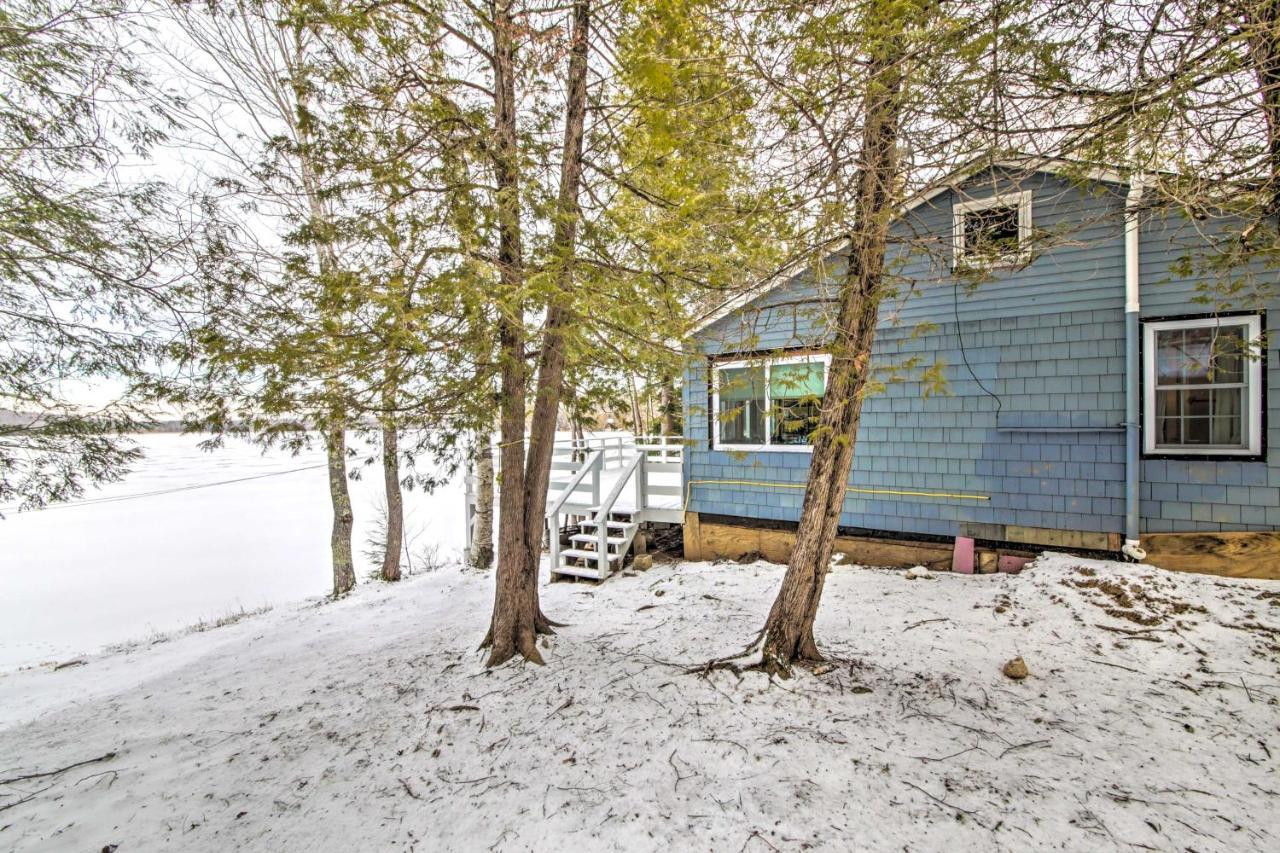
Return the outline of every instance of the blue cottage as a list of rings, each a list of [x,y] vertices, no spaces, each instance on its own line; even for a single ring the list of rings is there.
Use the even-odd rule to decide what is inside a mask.
[[[1224,273],[1205,271],[1224,223],[1210,216],[1198,220],[1150,201],[1151,193],[1119,174],[1059,161],[1005,162],[963,172],[908,205],[891,230],[889,293],[881,304],[873,358],[872,390],[866,400],[841,520],[841,551],[878,563],[907,541],[925,552],[902,551],[901,562],[949,560],[951,538],[969,536],[990,549],[982,563],[993,567],[998,551],[1058,547],[1121,552],[1165,566],[1278,577],[1272,538],[1250,535],[1280,530],[1280,461],[1271,450],[1276,438],[1267,386],[1274,378],[1265,314],[1274,306],[1276,271],[1258,267]],[[784,560],[786,535],[798,521],[809,462],[809,439],[823,395],[842,257],[838,248],[816,267],[778,278],[710,314],[692,334],[683,385],[687,552],[693,559],[735,555],[757,549]]]

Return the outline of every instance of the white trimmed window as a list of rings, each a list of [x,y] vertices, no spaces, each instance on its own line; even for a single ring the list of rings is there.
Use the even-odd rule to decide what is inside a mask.
[[[807,451],[811,449],[811,437],[818,425],[822,402],[825,395],[830,359],[829,355],[806,355],[780,358],[716,363],[713,367],[714,376],[712,408],[714,412],[713,445],[715,449],[739,450]]]
[[[1028,190],[1004,193],[987,198],[955,203],[953,210],[953,251],[954,265],[994,265],[1015,263],[1025,259],[1029,254],[1032,231],[1032,192]]]
[[[1262,408],[1261,317],[1257,316],[1213,317],[1152,322],[1144,324],[1144,450],[1151,454],[1260,455],[1262,446]]]

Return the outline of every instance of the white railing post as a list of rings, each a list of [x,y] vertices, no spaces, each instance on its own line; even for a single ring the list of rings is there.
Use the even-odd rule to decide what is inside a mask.
[[[638,461],[635,475],[636,481],[636,507],[638,516],[642,516],[647,504],[647,479],[646,456],[641,452],[638,456]]]
[[[560,515],[559,510],[555,510],[552,514],[548,521],[550,525],[549,538],[549,561],[552,572],[559,566],[560,540]]]
[[[597,552],[598,569],[601,581],[607,576],[609,568],[608,549],[608,537],[609,533],[608,520],[608,513],[600,513],[602,517],[597,526]]]
[[[601,453],[593,458],[591,469],[591,482],[592,506],[599,506],[601,495],[601,468],[603,464],[605,450],[602,449]]]

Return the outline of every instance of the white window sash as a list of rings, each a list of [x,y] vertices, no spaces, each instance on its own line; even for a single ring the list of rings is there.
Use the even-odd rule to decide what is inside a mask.
[[[1001,256],[995,260],[996,265],[1019,263],[1029,257],[1031,247],[1032,227],[1032,190],[1006,192],[986,198],[954,203],[953,208],[953,251],[952,268],[962,266],[967,259],[964,243],[966,214],[1001,207],[1016,207],[1018,218],[1018,251]]]
[[[743,451],[794,452],[812,452],[812,444],[792,445],[772,444],[773,422],[771,383],[771,366],[798,363],[821,363],[823,367],[823,386],[824,400],[828,384],[831,358],[829,354],[819,354],[760,359],[749,359],[713,363],[712,416],[713,420],[712,443],[713,450]],[[723,443],[720,436],[720,374],[722,370],[755,366],[764,366],[765,408],[764,443],[754,444]]]
[[[1261,340],[1261,315],[1244,315],[1231,317],[1211,317],[1150,322],[1143,324],[1143,412],[1142,425],[1144,453],[1156,455],[1259,456],[1262,449],[1262,359],[1253,355]],[[1245,356],[1245,382],[1162,385],[1158,383],[1156,339],[1158,332],[1176,329],[1219,328],[1244,326],[1249,354]],[[1245,410],[1243,414],[1242,435],[1244,441],[1240,446],[1202,445],[1161,445],[1156,442],[1155,394],[1159,390],[1206,390],[1243,388]]]

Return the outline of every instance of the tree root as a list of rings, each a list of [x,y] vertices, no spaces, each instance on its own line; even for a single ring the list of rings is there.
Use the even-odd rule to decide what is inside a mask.
[[[738,674],[759,665],[758,663],[744,666],[734,663],[734,662],[757,653],[760,647],[761,640],[764,635],[764,629],[761,629],[753,640],[740,652],[720,658],[714,658],[702,664],[686,667],[684,671],[689,674],[697,674],[704,675],[717,670],[728,670]]]

